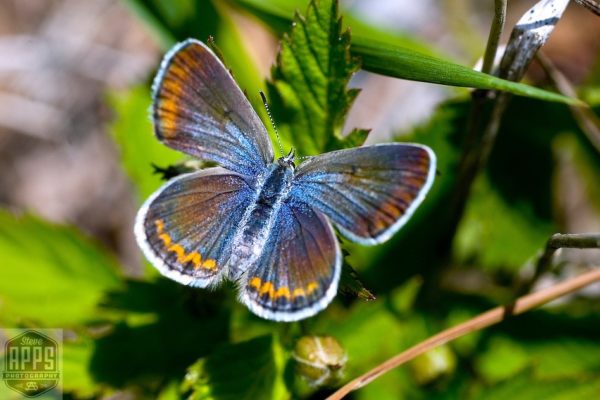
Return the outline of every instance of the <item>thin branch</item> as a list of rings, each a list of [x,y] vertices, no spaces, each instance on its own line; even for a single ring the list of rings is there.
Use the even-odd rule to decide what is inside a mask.
[[[580,234],[564,234],[556,233],[547,242],[544,251],[539,258],[536,264],[535,272],[531,278],[517,290],[517,296],[529,292],[539,277],[550,269],[552,259],[557,250],[564,248],[591,249],[596,248],[600,248],[600,233]]]
[[[482,72],[490,74],[492,72],[495,59],[497,52],[498,45],[502,32],[506,18],[507,0],[495,0],[494,18],[491,25],[482,68]]]
[[[576,3],[586,8],[595,14],[600,16],[600,4],[599,4],[593,0],[575,0]]]
[[[339,400],[351,392],[362,387],[391,370],[436,347],[472,332],[491,326],[504,320],[505,318],[523,313],[565,295],[576,291],[595,282],[600,282],[600,268],[596,268],[585,273],[553,286],[520,298],[512,305],[497,307],[465,322],[444,331],[414,346],[382,363],[368,372],[350,382],[338,390],[327,399],[332,400]]]
[[[594,114],[593,110],[587,107],[570,106],[571,113],[577,122],[580,128],[600,154],[600,119]],[[553,62],[540,51],[536,56],[542,67],[560,93],[572,97],[577,97],[576,91],[571,83],[568,79],[561,71],[557,69]]]

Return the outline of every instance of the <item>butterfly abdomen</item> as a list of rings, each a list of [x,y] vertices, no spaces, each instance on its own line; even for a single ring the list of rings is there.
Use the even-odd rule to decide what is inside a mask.
[[[255,199],[241,220],[233,240],[232,253],[229,264],[229,278],[236,281],[260,255],[265,245],[274,222],[283,201],[287,198],[293,177],[293,168],[274,163],[269,168],[261,184],[257,185]]]

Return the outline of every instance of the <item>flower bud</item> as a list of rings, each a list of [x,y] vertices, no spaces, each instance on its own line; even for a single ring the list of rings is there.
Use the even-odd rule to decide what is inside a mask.
[[[328,336],[304,336],[297,341],[293,355],[296,362],[296,367],[297,373],[305,379],[310,385],[315,387],[322,386],[329,386],[333,385],[341,379],[343,375],[343,369],[347,360],[347,353],[335,338]]]

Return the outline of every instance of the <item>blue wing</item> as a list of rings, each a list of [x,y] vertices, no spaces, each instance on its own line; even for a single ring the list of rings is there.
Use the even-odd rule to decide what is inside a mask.
[[[331,152],[311,158],[300,165],[297,169],[290,196],[311,205],[329,217],[346,237],[359,243],[369,245],[381,243],[390,238],[408,219],[420,203],[431,186],[435,175],[435,155],[428,147],[412,144],[395,143],[355,148]]]
[[[148,199],[138,213],[135,226],[136,238],[146,257],[162,274],[183,284],[201,287],[217,284],[223,275],[224,269],[231,253],[231,243],[239,222],[252,199],[253,192],[243,176],[219,167],[179,176],[169,181]]]
[[[153,90],[153,117],[156,136],[168,146],[202,159],[215,162],[227,169],[246,175],[253,176],[262,171],[268,163],[273,162],[273,150],[266,130],[258,116],[224,65],[206,45],[196,40],[189,39],[178,44],[165,56],[155,80]]]
[[[259,259],[249,268],[241,285],[240,291],[241,301],[248,306],[251,311],[264,318],[277,321],[296,321],[313,315],[326,307],[336,294],[341,270],[342,258],[338,242],[330,223],[323,215],[305,204],[296,202],[282,204],[268,240]]]

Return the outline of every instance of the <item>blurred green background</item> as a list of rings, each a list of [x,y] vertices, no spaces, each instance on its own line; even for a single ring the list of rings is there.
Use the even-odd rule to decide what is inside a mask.
[[[522,97],[513,98],[502,120],[498,138],[486,168],[478,177],[455,235],[446,236],[453,216],[448,214],[471,107],[470,90],[381,76],[358,69],[361,61],[351,45],[356,37],[364,47],[376,42],[402,47],[409,54],[422,54],[470,67],[483,55],[493,9],[493,1],[461,0],[427,1],[342,1],[343,26],[352,28],[338,44],[313,45],[314,57],[327,59],[332,67],[323,77],[309,73],[306,83],[297,80],[297,72],[312,59],[309,54],[290,67],[290,57],[303,52],[299,40],[339,26],[319,27],[308,17],[290,33],[294,10],[306,15],[307,1],[259,0],[114,0],[5,0],[0,5],[0,211],[0,328],[64,328],[64,398],[256,399],[323,398],[340,385],[410,346],[494,306],[509,302],[553,232],[600,232],[600,154],[564,104]],[[400,140],[428,144],[437,154],[439,172],[431,193],[408,224],[387,244],[368,249],[343,241],[347,265],[357,271],[360,283],[346,276],[345,289],[324,312],[302,323],[279,324],[259,319],[236,301],[235,288],[227,286],[215,291],[191,289],[163,278],[143,259],[133,239],[132,224],[138,205],[162,183],[150,164],[165,167],[184,160],[183,156],[163,146],[153,136],[149,117],[150,85],[163,53],[176,42],[189,37],[205,40],[212,35],[233,74],[262,118],[266,117],[257,91],[266,90],[286,148],[292,143],[306,155],[359,144],[371,129],[366,143]],[[350,396],[357,399],[588,399],[600,397],[600,289],[597,285],[484,331],[470,334],[393,371]],[[599,19],[583,8],[571,4],[544,50],[597,114],[600,109]],[[347,355],[342,380],[323,387],[311,386],[298,370],[292,355],[298,338],[315,335],[333,336]],[[545,287],[600,264],[600,250],[565,251],[556,258],[553,269],[536,281],[533,288]],[[510,1],[504,43],[512,26],[535,1]],[[525,82],[554,91],[544,71],[534,62]],[[322,82],[329,89],[312,97],[303,92]],[[363,286],[377,298],[366,302],[357,292]],[[475,78],[467,73],[461,77],[475,85]],[[4,387],[0,395],[15,396]]]

